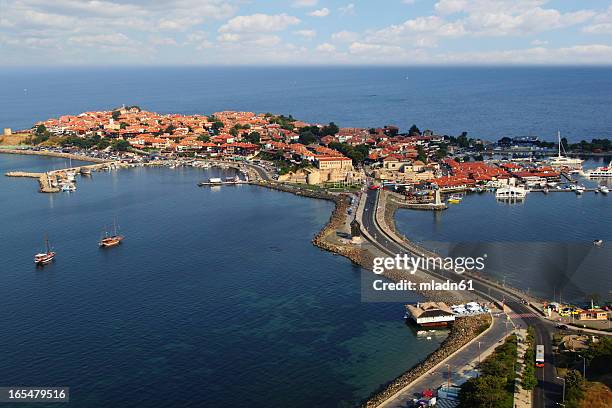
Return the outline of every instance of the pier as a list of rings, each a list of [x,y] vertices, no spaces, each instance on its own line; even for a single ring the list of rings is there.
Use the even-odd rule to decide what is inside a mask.
[[[60,192],[61,188],[59,187],[60,181],[67,179],[67,173],[79,173],[84,169],[92,171],[96,171],[109,170],[121,166],[121,162],[104,162],[95,164],[73,167],[63,169],[53,170],[44,173],[19,171],[9,172],[5,174],[8,177],[21,177],[38,179],[39,185],[39,192],[44,193],[53,193]]]
[[[249,182],[244,180],[239,180],[237,181],[229,181],[213,182],[207,181],[209,182],[200,182],[199,181],[198,186],[202,187],[207,186],[215,186],[230,185],[234,185],[249,184]]]

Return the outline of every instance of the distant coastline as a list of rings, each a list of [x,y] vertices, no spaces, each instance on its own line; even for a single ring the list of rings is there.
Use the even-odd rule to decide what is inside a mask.
[[[11,154],[29,155],[33,155],[53,157],[63,158],[82,161],[87,162],[97,163],[101,163],[109,161],[109,160],[91,157],[84,155],[73,154],[71,153],[56,152],[44,150],[39,151],[24,149],[4,149],[0,148],[0,153]]]

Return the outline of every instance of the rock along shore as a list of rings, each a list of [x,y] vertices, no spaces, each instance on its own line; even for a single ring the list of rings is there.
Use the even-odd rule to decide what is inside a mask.
[[[375,391],[360,405],[366,408],[372,408],[376,407],[405,387],[466,344],[491,325],[491,319],[489,315],[461,317],[451,326],[449,334],[438,349],[431,353],[422,361]],[[368,250],[356,248],[350,245],[337,245],[326,238],[333,233],[343,224],[345,215],[350,204],[350,197],[346,194],[340,194],[336,195],[325,192],[308,190],[275,182],[253,182],[253,184],[264,187],[292,193],[297,195],[334,201],[335,207],[328,222],[320,232],[316,234],[312,241],[314,245],[320,248],[346,257],[356,264],[368,269],[372,269],[372,262],[375,255]],[[420,293],[427,298],[439,301],[453,301],[457,298],[444,293],[429,293]],[[389,224],[394,228],[393,215],[399,206],[395,203],[386,207],[385,216]],[[385,273],[385,277],[395,281],[408,278],[414,280],[414,275],[408,277],[402,272],[394,273]]]
[[[0,153],[14,154],[25,155],[33,155],[44,156],[57,157],[69,159],[89,162],[96,163],[101,163],[111,161],[105,159],[95,158],[87,156],[60,152],[42,151],[14,149],[0,149]]]

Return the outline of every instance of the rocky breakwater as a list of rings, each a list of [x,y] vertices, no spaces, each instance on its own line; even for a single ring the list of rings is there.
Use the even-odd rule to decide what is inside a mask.
[[[340,243],[332,238],[345,223],[347,211],[350,206],[350,196],[347,194],[331,194],[324,190],[314,190],[293,185],[272,181],[258,181],[251,181],[251,184],[286,192],[301,196],[312,198],[328,200],[334,202],[335,206],[327,223],[320,232],[316,234],[312,241],[314,245],[324,250],[344,256],[359,265],[372,268],[373,258],[370,253],[349,243]]]
[[[361,406],[367,408],[373,408],[378,406],[398,392],[426,373],[469,342],[489,327],[491,323],[491,318],[489,314],[458,318],[452,326],[449,335],[444,341],[439,348],[427,356],[423,361],[396,378],[371,395]]]

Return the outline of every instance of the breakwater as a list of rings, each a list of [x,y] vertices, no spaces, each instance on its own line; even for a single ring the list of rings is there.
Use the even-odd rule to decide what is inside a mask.
[[[490,315],[480,315],[478,316],[464,317],[456,319],[452,326],[449,334],[440,347],[426,357],[423,361],[388,383],[384,385],[360,405],[364,408],[375,408],[417,379],[455,352],[465,345],[489,327],[492,322]]]
[[[109,160],[83,155],[68,153],[49,151],[42,150],[38,151],[34,150],[18,149],[0,149],[0,153],[12,154],[27,155],[31,155],[44,156],[64,158],[69,159],[82,161],[86,161],[94,163],[99,163],[108,162]]]

